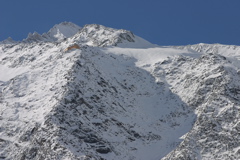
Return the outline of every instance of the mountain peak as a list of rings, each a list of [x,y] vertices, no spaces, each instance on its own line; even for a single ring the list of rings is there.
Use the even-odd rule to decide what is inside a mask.
[[[42,41],[43,39],[43,38],[39,33],[35,32],[33,33],[29,33],[28,36],[25,40],[26,41]]]
[[[62,22],[62,23],[54,25],[53,28],[52,28],[45,34],[53,40],[56,41],[60,41],[64,39],[64,38],[68,38],[76,34],[76,33],[82,28],[77,25],[73,23],[69,22]]]
[[[98,46],[102,47],[111,46],[128,47],[132,48],[133,47],[138,48],[143,47],[156,46],[149,42],[135,35],[130,31],[122,29],[116,29],[97,24],[87,24],[82,28],[80,32],[79,32],[71,38],[72,43],[78,43],[85,44],[91,46]]]
[[[36,32],[32,33],[29,33],[27,38],[22,41],[26,42],[30,42],[28,43],[35,42],[61,42],[67,39],[66,43],[78,43],[82,45],[96,46],[101,47],[113,46],[117,46],[125,48],[146,48],[158,46],[153,44],[152,44],[142,38],[135,35],[130,31],[122,29],[116,29],[97,24],[86,24],[83,28],[71,22],[63,22],[53,26],[48,32],[41,35]]]
[[[16,41],[15,41],[10,37],[8,37],[8,38],[1,42],[1,43],[5,44],[16,43]]]
[[[74,35],[82,28],[71,22],[63,22],[58,24],[57,24],[52,27],[47,33],[44,33],[41,35],[36,32],[32,33],[29,33],[27,38],[23,40],[26,42],[46,41],[59,41],[57,42],[64,40],[66,38],[72,37]]]

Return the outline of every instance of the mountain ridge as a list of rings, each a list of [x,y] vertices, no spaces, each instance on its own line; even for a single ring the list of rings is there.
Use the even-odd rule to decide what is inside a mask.
[[[0,133],[0,159],[136,159],[140,160],[151,159],[236,159],[240,158],[239,137],[239,100],[240,95],[239,88],[239,59],[238,46],[198,44],[187,46],[175,46],[163,47],[154,45],[126,30],[118,30],[99,25],[98,24],[86,25],[79,30],[75,28],[76,33],[61,39],[47,40],[37,33],[30,34],[29,39],[18,42],[11,42],[11,40],[0,43]],[[81,49],[73,49],[64,53],[64,49],[73,44],[79,45]]]

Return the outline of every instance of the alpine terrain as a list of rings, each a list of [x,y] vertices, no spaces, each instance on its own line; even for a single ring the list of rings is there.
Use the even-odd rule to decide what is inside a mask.
[[[95,24],[87,25],[81,27],[69,22],[64,22],[56,25],[45,34],[30,33],[27,38],[21,41],[15,41],[10,38],[0,42],[0,160],[129,160],[231,160],[240,160],[240,46],[213,44],[201,44],[182,46],[161,46],[155,45],[135,35],[131,31],[114,29]]]

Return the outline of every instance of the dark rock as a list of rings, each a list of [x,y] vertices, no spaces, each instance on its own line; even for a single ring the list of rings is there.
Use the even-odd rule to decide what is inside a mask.
[[[97,152],[102,154],[106,154],[112,151],[108,148],[99,148],[95,150],[97,151]]]

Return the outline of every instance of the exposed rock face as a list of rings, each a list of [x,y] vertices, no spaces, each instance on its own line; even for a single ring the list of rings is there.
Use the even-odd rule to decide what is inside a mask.
[[[210,54],[201,56],[199,59],[191,59],[181,58],[174,61],[179,63],[178,67],[167,73],[166,77],[170,82],[174,78],[180,80],[175,81],[172,90],[175,93],[181,96],[182,100],[195,109],[197,116],[197,118],[193,127],[190,132],[186,135],[183,142],[173,151],[163,159],[235,159],[239,159],[239,132],[238,128],[239,118],[239,91],[240,85],[235,83],[240,81],[239,75],[235,69],[230,67],[231,63],[227,58],[220,55]],[[164,64],[164,69],[166,65],[170,65],[171,64]]]
[[[239,114],[240,96],[238,54],[239,47],[233,46],[199,44],[191,46],[171,47],[157,47],[125,30],[118,30],[98,25],[87,25],[82,28],[70,23],[64,22],[54,27],[48,33],[41,35],[35,33],[29,35],[27,39],[21,42],[15,42],[10,40],[0,43],[0,159],[32,160],[49,159],[132,159],[140,160],[154,159],[240,159],[240,127]],[[64,52],[65,48],[74,43],[80,46],[80,50],[71,50]],[[51,33],[58,33],[56,40]]]

